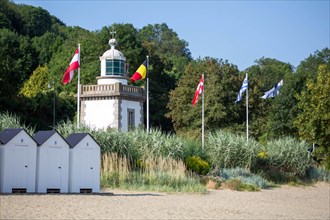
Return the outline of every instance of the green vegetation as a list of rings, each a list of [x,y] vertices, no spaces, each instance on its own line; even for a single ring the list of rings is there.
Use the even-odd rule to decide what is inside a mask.
[[[208,163],[200,158],[201,157],[195,156],[191,156],[193,157],[188,157],[185,162],[188,169],[193,171],[197,173],[197,174],[204,175],[208,174],[209,170],[210,172],[210,167]]]
[[[124,133],[113,130],[94,130],[83,125],[78,129],[71,121],[60,123],[55,127],[63,137],[67,137],[72,132],[89,132],[100,145],[102,154],[101,163],[101,187],[162,191],[171,192],[205,192],[209,180],[213,180],[217,186],[227,187],[232,189],[254,191],[273,186],[279,183],[324,181],[330,181],[330,172],[318,166],[312,158],[312,154],[306,151],[307,146],[305,142],[300,142],[291,138],[281,139],[269,142],[265,146],[257,143],[252,139],[246,144],[244,137],[220,131],[210,133],[204,152],[192,150],[198,143],[179,138],[175,135],[164,134],[158,130],[152,130],[148,133],[140,129]],[[0,113],[0,128],[17,127],[23,127],[32,135],[35,130],[27,126],[22,125],[19,117],[5,113]]]
[[[131,160],[125,156],[119,156],[115,153],[105,153],[102,157],[101,184],[103,187],[116,188],[146,190],[172,192],[195,192],[206,193],[206,188],[201,183],[188,172],[187,172],[185,164],[180,160],[175,160],[171,158],[167,158],[159,157],[155,158],[151,157],[147,158],[141,162],[139,167],[134,166]]]
[[[16,4],[8,0],[0,0],[0,101],[0,129],[11,127],[24,127],[31,135],[35,130],[53,129],[53,102],[55,96],[56,128],[65,137],[72,132],[81,131],[90,132],[101,145],[102,154],[115,153],[120,157],[127,157],[134,168],[131,172],[141,172],[146,160],[152,158],[160,158],[186,162],[187,168],[202,175],[208,172],[207,163],[210,168],[210,174],[217,170],[242,168],[276,183],[308,178],[327,179],[327,173],[330,168],[330,128],[329,123],[330,93],[330,48],[319,48],[296,67],[275,59],[262,57],[245,70],[239,70],[235,64],[230,63],[224,58],[215,58],[209,57],[192,59],[186,40],[179,38],[177,33],[165,24],[149,24],[139,29],[130,24],[110,24],[98,30],[90,31],[77,27],[69,27],[45,10],[39,7]],[[62,85],[61,79],[79,42],[81,44],[82,84],[95,84],[100,71],[99,56],[109,49],[108,42],[112,28],[116,30],[116,37],[120,51],[127,57],[130,75],[139,67],[147,55],[150,55],[150,124],[153,129],[149,134],[139,129],[124,134],[115,130],[97,131],[83,125],[78,130],[73,122],[76,117],[76,107],[77,73],[69,85]],[[205,149],[201,149],[201,101],[192,108],[191,101],[202,72],[205,77]],[[246,102],[234,103],[246,72],[249,76],[249,141],[247,145],[244,137],[246,125]],[[281,79],[285,81],[278,97],[264,100],[259,97]],[[316,147],[314,152],[308,154],[307,150],[314,143]],[[141,79],[136,86],[143,86],[145,82]],[[190,158],[195,158],[193,163]],[[237,180],[232,181],[237,184]]]

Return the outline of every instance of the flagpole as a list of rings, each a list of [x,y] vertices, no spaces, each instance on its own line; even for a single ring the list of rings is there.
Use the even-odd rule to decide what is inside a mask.
[[[248,121],[248,87],[246,90],[246,140],[248,144],[249,135],[249,131],[248,126],[249,126]],[[246,78],[248,82],[248,75],[246,72]]]
[[[149,133],[149,75],[148,77],[149,73],[149,57],[147,54],[146,58],[147,56],[147,74],[146,72],[147,76],[147,107],[146,105],[147,109],[146,111],[147,119],[147,133]]]
[[[204,150],[204,95],[205,85],[204,78],[204,74],[202,74],[203,82],[202,98],[202,150]]]
[[[77,88],[78,86],[77,91],[77,128],[81,127],[80,126],[80,67],[78,69],[78,84]],[[80,44],[78,44],[78,60],[80,66],[80,45]]]

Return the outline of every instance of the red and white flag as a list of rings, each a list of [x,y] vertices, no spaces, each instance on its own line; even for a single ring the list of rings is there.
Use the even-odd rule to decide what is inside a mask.
[[[194,95],[194,97],[192,101],[192,102],[193,107],[198,101],[198,98],[201,93],[202,95],[202,93],[204,89],[204,79],[203,74],[200,79],[200,81],[197,87],[196,91]]]
[[[64,74],[63,78],[62,80],[63,84],[67,84],[72,80],[74,72],[74,70],[78,69],[80,67],[79,58],[79,51],[80,50],[76,49],[75,53],[71,61],[69,66]]]

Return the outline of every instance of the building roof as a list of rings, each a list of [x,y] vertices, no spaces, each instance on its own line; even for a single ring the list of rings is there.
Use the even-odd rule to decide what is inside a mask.
[[[47,130],[45,131],[40,131],[36,133],[33,137],[39,146],[41,145],[50,138],[53,134],[57,133],[57,131],[55,130]]]
[[[66,139],[66,140],[70,147],[71,148],[75,147],[78,143],[88,135],[98,144],[96,140],[88,133],[73,133],[69,135]]]
[[[112,48],[103,53],[102,57],[100,57],[100,59],[115,60],[124,60],[125,62],[126,58],[125,57],[119,50],[115,49],[115,47],[117,43],[115,39],[113,38],[109,40],[109,44],[111,47]]]
[[[50,130],[46,131],[38,131],[33,137],[36,142],[37,142],[38,146],[40,146],[44,144],[48,139],[56,133],[66,142],[66,140],[61,136],[63,135],[59,134],[56,130]]]
[[[11,140],[19,133],[23,130],[27,133],[23,128],[6,128],[8,129],[4,129],[1,133],[0,131],[0,143],[2,144],[6,144]]]

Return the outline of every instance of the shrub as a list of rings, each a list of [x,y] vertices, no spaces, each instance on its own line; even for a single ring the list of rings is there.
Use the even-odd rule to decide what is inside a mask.
[[[219,173],[219,176],[227,181],[231,182],[233,180],[239,180],[241,183],[253,186],[260,188],[266,188],[272,186],[273,184],[268,181],[264,179],[260,176],[255,174],[252,174],[249,170],[240,168],[235,168],[233,169],[221,169]]]
[[[306,178],[313,181],[324,181],[329,182],[330,180],[330,171],[323,168],[313,167],[309,167],[306,172]]]
[[[195,156],[191,156],[193,157],[188,157],[185,162],[188,169],[193,171],[200,175],[205,175],[210,171],[210,167],[208,163],[200,158],[201,157]]]

